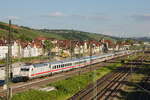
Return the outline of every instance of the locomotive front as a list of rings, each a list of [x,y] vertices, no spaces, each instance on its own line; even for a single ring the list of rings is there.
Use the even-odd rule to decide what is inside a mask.
[[[33,65],[26,65],[26,64],[22,66],[20,70],[20,77],[21,77],[23,81],[27,81],[30,77],[30,73],[32,66]]]

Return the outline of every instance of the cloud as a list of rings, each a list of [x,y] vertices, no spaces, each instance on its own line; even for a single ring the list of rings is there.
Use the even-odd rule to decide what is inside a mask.
[[[102,15],[73,15],[70,17],[77,18],[78,18],[86,20],[105,20],[106,18]]]
[[[0,18],[0,20],[19,20],[21,18],[17,16],[10,16],[6,17]]]
[[[53,13],[48,14],[46,15],[42,15],[45,17],[64,17],[64,14],[60,12],[55,12]]]
[[[94,15],[86,15],[78,14],[66,15],[60,12],[56,12],[52,13],[43,15],[40,16],[43,17],[49,17],[62,18],[62,17],[65,18],[71,18],[76,19],[89,20],[104,20],[107,18],[103,15],[98,15],[100,14],[96,15],[98,14]]]
[[[110,31],[105,31],[101,34],[107,35],[111,35],[109,36],[117,35],[112,32]]]
[[[130,16],[136,20],[145,21],[150,20],[150,14],[138,14],[136,15]]]

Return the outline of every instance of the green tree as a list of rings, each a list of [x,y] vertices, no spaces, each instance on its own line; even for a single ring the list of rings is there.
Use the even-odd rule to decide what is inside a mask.
[[[130,44],[133,44],[135,42],[131,39],[128,39],[124,41],[128,43]]]
[[[72,56],[74,56],[74,49],[73,44],[74,46],[73,41],[69,41],[71,42],[70,45],[70,56],[72,60]]]
[[[143,42],[142,41],[138,41],[139,44],[143,44]]]
[[[45,54],[47,52],[49,54],[54,46],[52,42],[51,44],[51,41],[47,40],[45,42],[44,40],[44,45],[43,46]]]

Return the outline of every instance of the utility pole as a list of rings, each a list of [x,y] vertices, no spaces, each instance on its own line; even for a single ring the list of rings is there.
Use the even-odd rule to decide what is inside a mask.
[[[92,55],[93,45],[91,41],[89,42],[90,44],[90,68],[91,76],[93,80],[92,79],[93,83],[93,86],[94,90],[93,94],[94,100],[97,100],[97,86],[96,73],[96,69],[94,69],[93,73],[92,70],[92,64],[91,66],[92,62]]]
[[[79,60],[81,57],[81,47],[80,43],[78,44],[79,48]]]
[[[73,46],[72,47],[73,43],[72,45],[72,40],[70,40],[70,57],[72,61],[72,58]]]
[[[94,90],[94,94],[93,92],[94,100],[97,100],[97,82],[96,75],[97,77],[96,73],[96,69],[94,69],[93,76],[93,80],[94,86],[93,84]]]
[[[11,53],[12,52],[11,49],[12,51],[11,46],[11,20],[9,20],[9,28],[8,41],[8,53],[6,55],[6,61],[7,65],[6,63],[5,74],[5,83],[4,87],[6,90],[6,100],[10,100],[11,96],[10,80],[11,79],[13,74],[12,72],[12,68],[11,64],[12,66],[11,62],[12,64]]]
[[[89,41],[90,51],[90,71],[92,71],[91,65],[92,63],[92,58],[91,60],[92,56],[92,46],[91,41]]]
[[[85,57],[85,42],[83,40],[83,57]]]
[[[10,69],[10,73],[9,76],[11,81],[13,77],[12,66],[12,40],[11,27],[11,20],[9,20],[9,34],[8,41],[9,39],[8,43],[9,47],[8,45],[8,53],[9,57],[8,55],[9,59],[9,65]]]

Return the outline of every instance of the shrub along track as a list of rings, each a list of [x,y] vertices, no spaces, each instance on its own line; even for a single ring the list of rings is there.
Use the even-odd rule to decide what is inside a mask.
[[[124,81],[127,80],[129,75],[130,75],[131,67],[130,65],[125,65],[109,73],[101,78],[96,81],[98,82],[89,85],[84,89],[80,91],[76,94],[67,100],[95,100],[93,99],[102,100],[114,100],[114,97],[117,97],[119,95],[118,91],[123,84]],[[142,60],[146,59],[145,55],[142,55],[140,56],[135,60]],[[136,71],[136,66],[137,65],[132,65],[132,70]],[[133,64],[133,62],[131,61],[127,63],[131,63]],[[94,85],[95,84],[97,85]]]
[[[55,81],[64,79],[70,77],[81,74],[88,72],[90,69],[91,71],[91,68],[88,66],[83,68],[73,69],[72,71],[64,72],[54,75],[50,77],[44,77],[31,80],[30,80],[26,82],[21,82],[13,84],[12,83],[11,89],[12,87],[12,94],[18,93],[21,92],[26,91],[33,88],[40,88],[38,87],[43,86],[51,82],[54,82]],[[99,63],[91,65],[92,67],[92,70],[96,69],[100,67],[102,67],[107,66],[112,63],[109,63],[108,63],[103,62]],[[125,59],[127,56],[123,56],[125,57],[121,57],[110,60],[110,61],[114,62],[113,61],[115,62],[119,60]],[[0,87],[0,96],[4,96],[4,90],[3,92],[2,87]]]

